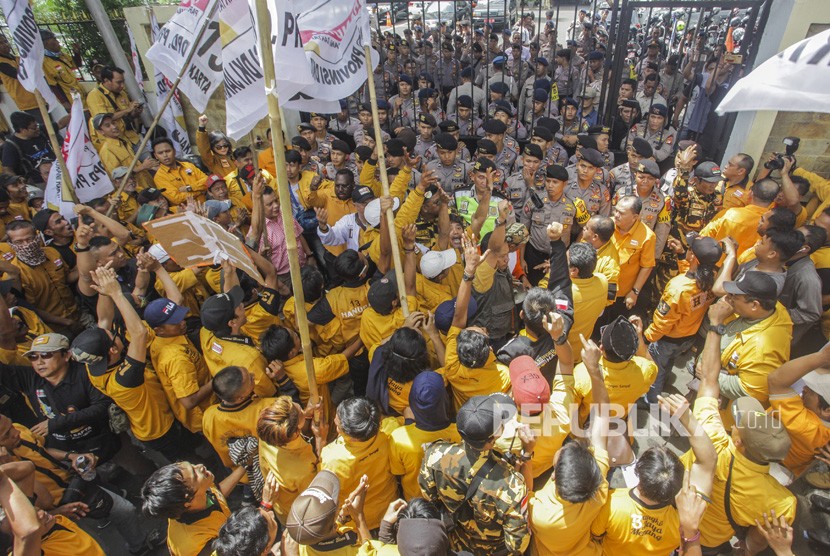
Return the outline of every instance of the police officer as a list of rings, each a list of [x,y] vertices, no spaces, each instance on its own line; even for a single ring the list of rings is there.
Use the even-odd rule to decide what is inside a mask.
[[[563,165],[567,164],[568,158],[567,150],[556,140],[555,136],[559,129],[560,125],[558,121],[554,118],[545,117],[538,120],[537,125],[533,128],[530,139],[532,143],[536,143],[542,148],[545,155],[543,162],[543,166],[554,164],[558,164]]]
[[[474,164],[470,173],[472,180],[472,185],[462,189],[457,189],[453,195],[456,212],[468,225],[472,224],[472,219],[478,208],[480,200],[485,198],[489,190],[491,194],[487,216],[479,234],[482,237],[493,230],[498,216],[498,206],[503,197],[500,192],[493,187],[493,182],[496,166],[489,158],[479,157]]]
[[[418,128],[419,134],[417,138],[415,146],[412,153],[417,156],[421,156],[424,163],[428,162],[427,154],[427,150],[431,148],[435,143],[433,135],[437,122],[433,115],[421,112],[418,116]]]
[[[437,157],[426,164],[424,171],[433,170],[441,186],[448,194],[452,194],[455,190],[466,187],[470,168],[470,164],[458,159],[458,142],[450,133],[439,133],[435,138]]]
[[[650,144],[646,140],[641,137],[635,137],[628,145],[627,150],[628,162],[615,167],[611,171],[609,175],[609,189],[612,196],[617,190],[624,189],[631,189],[634,185],[634,172],[641,159],[649,158],[653,158],[653,150]]]
[[[464,142],[460,140],[460,132],[457,122],[450,120],[444,120],[438,124],[439,133],[448,133],[455,138],[458,144],[457,151],[457,160],[461,160],[467,162],[471,162],[471,155]],[[427,157],[431,160],[437,159],[437,141],[431,150],[427,150]]]
[[[509,98],[510,88],[508,84],[502,81],[492,82],[489,87],[490,95],[490,102],[488,105],[487,114],[489,118],[493,118],[497,105],[496,103],[502,100],[507,100]]]
[[[568,246],[575,223],[581,226],[589,220],[590,216],[586,210],[582,199],[573,199],[564,193],[569,177],[567,170],[559,165],[551,165],[546,168],[545,194],[542,198],[532,194],[518,215],[519,221],[529,227],[530,241],[524,248],[523,258],[525,270],[531,283],[536,284],[544,275],[544,271],[534,268],[550,258],[550,241],[547,234],[547,226],[554,221],[563,225],[562,241]]]
[[[509,146],[518,153],[519,151],[519,141],[525,141],[527,138],[527,131],[523,125],[514,118],[515,110],[509,102],[503,100],[497,102],[493,117],[504,123],[507,127],[507,132],[505,138],[505,144]]]
[[[592,216],[596,215],[609,216],[611,209],[610,195],[607,187],[601,180],[602,174],[601,170],[604,161],[597,149],[583,148],[581,151],[582,157],[576,165],[575,171],[571,175],[564,193],[572,199],[580,199],[584,202],[586,211]]]
[[[426,447],[418,481],[426,499],[443,506],[452,516],[457,527],[450,533],[453,550],[475,554],[520,555],[525,551],[530,541],[524,505],[527,489],[523,476],[493,448],[506,420],[516,411],[512,399],[503,394],[492,394],[488,396],[473,396],[458,410],[457,427],[463,442],[453,443],[442,441],[434,442]],[[527,476],[532,467],[530,460],[536,440],[525,424],[519,432],[522,450],[517,463],[523,474]]]
[[[677,131],[673,126],[665,127],[668,110],[664,104],[657,103],[652,105],[648,115],[648,122],[641,122],[636,124],[629,133],[628,139],[630,143],[636,137],[642,137],[653,147],[655,160],[660,163],[667,159],[673,151],[677,137]]]
[[[355,162],[349,159],[352,151],[348,144],[344,141],[339,139],[334,139],[331,144],[331,150],[330,155],[331,161],[326,164],[324,170],[324,178],[333,181],[338,170],[345,169],[349,170],[355,175],[355,183],[359,183],[359,174]]]
[[[620,198],[631,195],[638,196],[643,204],[640,213],[640,220],[655,232],[656,238],[656,249],[655,256],[659,257],[665,245],[671,225],[670,220],[670,204],[657,186],[660,178],[660,172],[656,162],[650,159],[644,159],[639,162],[635,171],[635,185],[616,190],[613,205],[615,205]]]
[[[610,140],[610,128],[605,126],[597,125],[588,128],[587,133],[593,138],[596,143],[598,152],[599,152],[605,161],[603,168],[609,171],[614,167],[614,154],[609,150]]]
[[[494,161],[502,172],[504,176],[509,176],[513,171],[516,160],[519,152],[505,143],[505,135],[508,127],[500,120],[494,118],[485,122],[483,126],[485,134],[485,138],[493,142],[496,146],[496,156]]]
[[[526,203],[529,199],[533,190],[539,199],[546,196],[545,188],[545,175],[541,165],[543,157],[542,150],[538,145],[531,143],[525,146],[521,161],[521,168],[507,178],[505,185],[505,195],[512,205],[516,213],[524,209]]]
[[[474,116],[473,109],[473,99],[468,95],[459,95],[456,107],[457,113],[448,115],[448,119],[455,121],[458,125],[460,134],[466,136],[479,136],[483,135],[483,131],[482,127],[483,121],[479,118]]]

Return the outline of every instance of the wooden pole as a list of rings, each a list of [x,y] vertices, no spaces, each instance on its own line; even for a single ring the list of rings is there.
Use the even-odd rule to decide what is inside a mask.
[[[212,12],[206,15],[203,25],[194,41],[194,45],[191,49],[180,72],[176,79],[172,84],[162,104],[159,106],[156,114],[152,121],[150,126],[136,149],[134,157],[129,165],[126,173],[121,180],[115,195],[116,198],[119,198],[124,189],[141,154],[144,150],[151,136],[161,117],[176,91],[181,80],[187,71],[203,37],[211,21],[212,16],[218,3],[215,3]],[[105,215],[110,216],[114,210],[114,206],[110,206]]]
[[[61,171],[61,181],[62,197],[71,199],[76,204],[81,204],[78,198],[62,153],[62,150],[57,138],[44,98],[38,89],[34,92],[38,105],[50,142]]]
[[[383,195],[386,196],[390,195],[389,182],[385,160],[385,156],[379,119],[370,48],[370,37],[365,37],[364,51],[366,60],[367,74],[367,84],[369,91],[373,120],[376,147]],[[397,233],[394,222],[394,213],[391,207],[386,212],[385,216],[387,221],[392,252],[392,257],[398,290],[399,302],[404,316],[410,315],[406,296],[405,282],[399,246],[397,239]]]
[[[277,190],[285,233],[291,280],[294,295],[297,324],[302,346],[311,402],[316,404],[319,399],[318,389],[313,365],[312,352],[298,254],[298,241],[293,228],[293,217],[285,159],[285,144],[282,131],[281,116],[276,88],[274,61],[271,39],[271,23],[267,0],[256,0],[258,35],[262,57],[262,63],[268,104],[269,122],[272,139],[272,146],[275,156]]]

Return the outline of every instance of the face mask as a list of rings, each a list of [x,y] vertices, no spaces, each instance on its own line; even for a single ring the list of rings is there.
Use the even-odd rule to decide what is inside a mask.
[[[48,261],[37,239],[36,239],[20,244],[14,243],[10,243],[18,258],[24,263],[30,266],[35,267]]]
[[[45,55],[56,58],[59,57],[60,53],[60,52],[51,51],[47,49],[44,49],[44,51]]]

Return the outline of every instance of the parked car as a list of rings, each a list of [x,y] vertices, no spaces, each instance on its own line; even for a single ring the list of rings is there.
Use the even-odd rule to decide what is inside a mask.
[[[399,21],[405,21],[407,17],[408,6],[407,2],[379,1],[369,0],[366,5],[371,10],[376,10],[377,18],[381,25],[385,24],[387,17],[387,13],[391,13],[391,20],[393,24]]]
[[[494,31],[501,31],[506,27],[511,28],[516,21],[518,16],[517,0],[479,0],[473,9],[473,25],[477,27],[488,23],[493,26]]]
[[[433,2],[424,9],[424,23],[427,27],[440,26],[443,22],[452,27],[459,21],[469,18],[470,12],[470,6],[465,2],[455,2],[448,1],[444,2]]]

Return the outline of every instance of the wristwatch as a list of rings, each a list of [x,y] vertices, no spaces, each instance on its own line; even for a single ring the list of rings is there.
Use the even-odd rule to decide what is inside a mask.
[[[519,460],[523,462],[527,462],[531,460],[534,456],[534,452],[526,453],[523,450],[519,457]]]
[[[722,336],[726,334],[727,329],[725,325],[723,324],[719,324],[709,329],[713,331],[717,334]]]
[[[473,281],[475,276],[474,275],[470,275],[465,272],[464,272],[462,276],[463,280],[468,282]]]
[[[87,252],[90,250],[90,246],[88,245],[85,247],[80,247],[77,242],[73,245],[73,250],[77,253]]]
[[[635,287],[632,287],[632,292],[636,294],[634,295],[639,295],[641,290]]]

